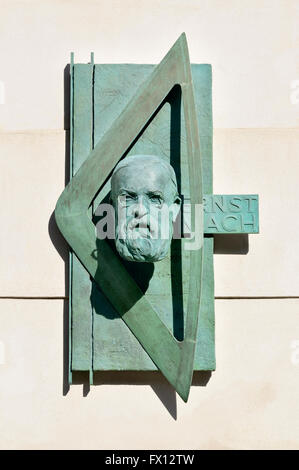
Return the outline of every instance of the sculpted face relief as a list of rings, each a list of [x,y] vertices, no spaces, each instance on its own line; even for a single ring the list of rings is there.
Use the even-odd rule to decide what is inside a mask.
[[[115,242],[118,253],[126,260],[140,262],[155,262],[163,259],[168,254],[173,232],[173,224],[180,210],[180,199],[178,195],[176,178],[173,168],[159,157],[152,155],[136,155],[125,158],[115,168],[111,180],[111,197],[116,215],[116,225]]]

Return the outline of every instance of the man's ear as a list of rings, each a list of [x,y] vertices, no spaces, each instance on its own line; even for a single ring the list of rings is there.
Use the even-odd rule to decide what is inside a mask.
[[[174,223],[179,213],[181,206],[181,202],[182,204],[181,198],[178,196],[177,195],[171,207],[172,213],[172,222]]]

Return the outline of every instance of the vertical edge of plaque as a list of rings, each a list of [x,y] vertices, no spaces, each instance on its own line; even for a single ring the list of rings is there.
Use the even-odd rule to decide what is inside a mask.
[[[68,301],[68,382],[70,386],[72,383],[72,259],[73,257],[71,248],[69,246],[69,255],[68,259],[69,261],[68,284],[69,282],[68,291],[69,298]],[[70,133],[69,140],[70,138],[69,146],[70,150],[69,151],[69,180],[71,180],[73,173],[73,92],[74,94],[73,85],[73,76],[74,56],[74,52],[71,52],[70,57],[70,73],[69,77],[70,83],[70,110],[69,108],[70,116]]]

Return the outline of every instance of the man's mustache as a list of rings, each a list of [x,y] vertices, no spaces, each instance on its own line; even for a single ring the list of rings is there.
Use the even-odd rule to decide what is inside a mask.
[[[130,221],[125,220],[123,224],[119,224],[122,226],[121,230],[121,234],[124,235],[124,231],[127,233],[133,232],[137,231],[137,229],[147,230],[149,238],[158,238],[159,231],[159,227],[158,222],[154,217],[148,215],[144,215],[144,216],[137,218],[135,217],[129,220]]]

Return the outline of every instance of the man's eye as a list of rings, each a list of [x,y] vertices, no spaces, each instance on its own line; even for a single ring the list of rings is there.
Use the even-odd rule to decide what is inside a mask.
[[[136,199],[136,195],[132,194],[124,193],[125,194],[121,194],[119,198],[120,200],[120,204],[123,206],[130,204],[132,204]]]
[[[160,204],[162,203],[162,198],[160,196],[156,195],[152,195],[151,197],[150,195],[150,200],[155,203]]]

